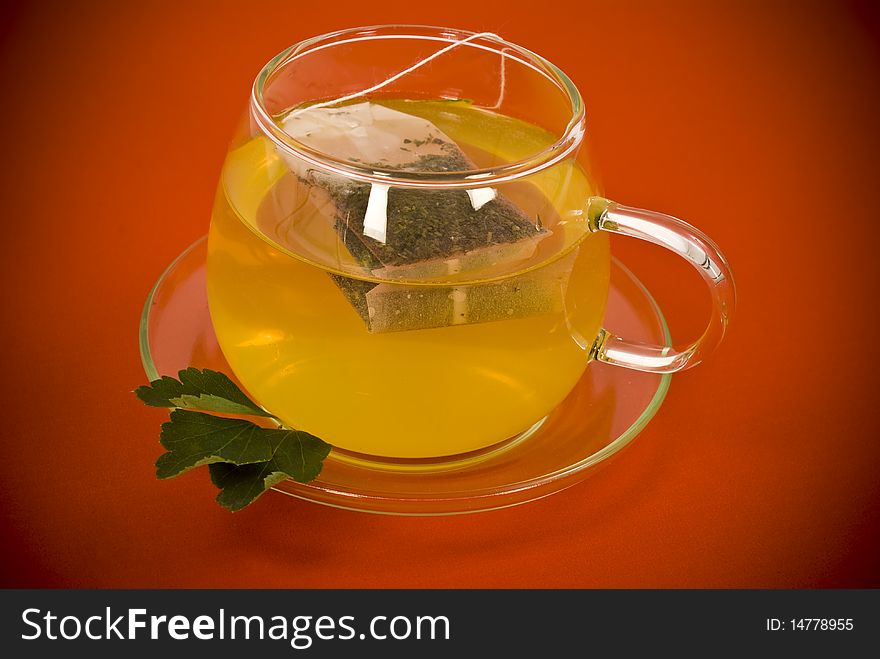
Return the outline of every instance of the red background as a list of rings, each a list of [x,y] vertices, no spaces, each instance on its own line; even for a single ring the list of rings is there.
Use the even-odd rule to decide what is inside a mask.
[[[880,587],[880,446],[876,424],[878,179],[880,138],[880,43],[876,10],[870,2],[542,2],[305,2],[81,3],[7,3],[0,40],[3,142],[2,255],[2,458],[0,462],[0,587]],[[159,483],[152,474],[164,412],[143,407],[129,392],[145,380],[137,352],[137,327],[143,298],[168,261],[206,230],[220,164],[254,76],[265,61],[294,41],[338,28],[389,22],[425,23],[494,31],[550,58],[578,83],[586,99],[591,147],[608,195],[625,203],[677,214],[702,228],[723,247],[738,277],[739,313],[722,348],[699,368],[676,376],[660,413],[618,459],[584,483],[535,503],[496,512],[445,518],[392,518],[335,510],[272,493],[234,516],[213,503],[215,491],[202,472]],[[652,287],[679,336],[699,330],[706,310],[698,279],[660,250],[620,239],[613,248]]]

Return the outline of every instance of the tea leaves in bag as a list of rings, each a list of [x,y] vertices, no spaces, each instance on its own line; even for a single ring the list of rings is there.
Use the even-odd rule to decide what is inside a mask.
[[[362,182],[312,166],[290,154],[285,159],[301,185],[306,186],[312,206],[320,209],[347,250],[375,278],[393,280],[442,280],[457,276],[467,279],[479,278],[481,272],[499,263],[526,262],[548,232],[492,187],[472,190],[390,187]],[[418,329],[496,320],[547,312],[559,307],[567,273],[561,266],[504,282],[475,286],[408,287],[392,283],[382,284],[333,275],[335,281],[372,332]],[[284,131],[318,151],[369,168],[427,173],[468,171],[476,168],[457,144],[428,120],[369,102],[334,108],[304,108],[290,113],[281,121]]]

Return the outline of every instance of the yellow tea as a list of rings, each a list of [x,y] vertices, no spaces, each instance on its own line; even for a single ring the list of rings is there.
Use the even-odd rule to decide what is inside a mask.
[[[581,377],[604,312],[609,276],[608,237],[587,229],[586,205],[595,190],[587,174],[573,159],[497,188],[501,197],[534,223],[534,240],[510,241],[443,259],[367,264],[372,254],[383,254],[363,238],[357,243],[327,219],[342,210],[326,208],[329,197],[316,196],[267,139],[259,136],[231,150],[224,167],[209,233],[207,275],[210,310],[218,341],[235,375],[253,398],[289,426],[308,431],[337,447],[372,455],[413,458],[459,454],[491,445],[524,431],[557,406]],[[427,119],[449,136],[477,167],[486,168],[523,159],[549,148],[555,138],[539,127],[460,102],[380,101],[382,105]],[[436,204],[426,197],[434,221],[451,212],[447,199],[438,195]]]

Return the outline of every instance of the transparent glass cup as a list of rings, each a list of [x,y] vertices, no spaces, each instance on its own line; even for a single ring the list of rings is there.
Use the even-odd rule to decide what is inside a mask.
[[[720,342],[734,306],[734,286],[727,263],[715,245],[697,229],[670,216],[620,205],[601,196],[582,145],[586,128],[582,98],[566,75],[541,57],[494,35],[420,26],[383,26],[348,30],[306,40],[280,53],[257,75],[247,114],[224,162],[208,239],[207,278],[209,307],[218,342],[235,376],[252,397],[287,425],[317,435],[340,450],[362,455],[430,461],[477,451],[527,433],[565,399],[593,360],[644,371],[667,374],[695,365]],[[712,292],[713,310],[706,332],[694,342],[678,348],[630,343],[602,326],[610,275],[609,231],[642,238],[682,255],[700,272]]]

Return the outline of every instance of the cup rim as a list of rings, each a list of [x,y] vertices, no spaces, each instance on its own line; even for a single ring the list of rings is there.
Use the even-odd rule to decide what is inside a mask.
[[[485,187],[519,179],[549,168],[574,153],[582,141],[585,133],[585,110],[580,92],[567,75],[548,60],[525,48],[493,35],[482,36],[462,45],[495,51],[500,55],[511,58],[541,73],[566,94],[571,107],[571,116],[562,136],[544,150],[524,159],[491,168],[474,169],[463,172],[402,172],[397,170],[368,167],[337,158],[300,142],[283,131],[266,109],[263,96],[263,88],[274,72],[291,61],[316,50],[357,41],[393,38],[430,40],[451,43],[483,33],[444,27],[407,24],[389,24],[344,29],[319,35],[299,42],[285,49],[266,63],[254,80],[249,104],[250,114],[258,129],[280,149],[314,166],[359,181],[395,187],[457,189]]]

